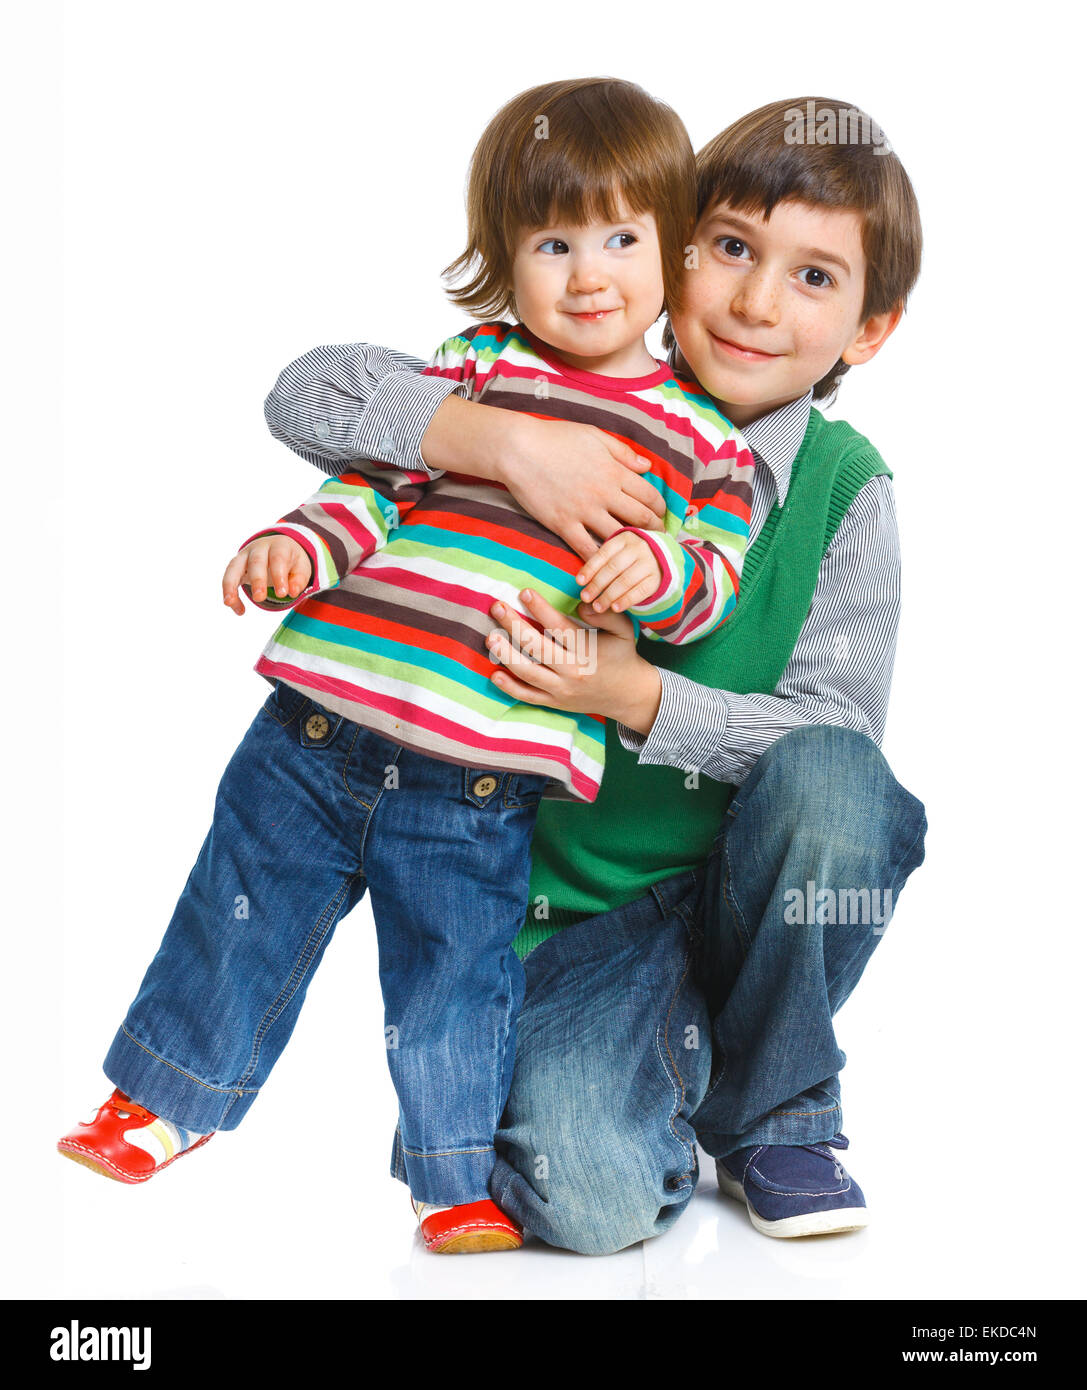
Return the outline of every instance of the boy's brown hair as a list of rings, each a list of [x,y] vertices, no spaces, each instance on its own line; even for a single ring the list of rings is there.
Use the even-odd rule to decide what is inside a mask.
[[[855,211],[860,214],[866,271],[861,321],[904,304],[919,275],[922,244],[920,217],[914,189],[902,165],[871,118],[846,103],[823,98],[802,97],[768,104],[740,118],[698,151],[698,218],[725,201],[738,211],[768,216],[779,202],[794,200],[825,208]],[[841,361],[814,387],[814,400],[822,402],[832,399],[849,366]],[[668,324],[663,333],[664,346],[670,350],[675,340]]]
[[[660,241],[666,306],[680,306],[684,287],[684,256],[696,218],[696,181],[694,152],[684,125],[673,110],[635,84],[612,78],[585,78],[548,83],[527,90],[506,103],[491,120],[473,152],[467,187],[468,240],[465,251],[442,272],[443,278],[455,280],[479,263],[471,279],[459,289],[446,290],[452,301],[480,319],[518,315],[512,289],[512,264],[517,241],[529,229],[567,220],[581,226],[592,220],[620,221],[617,195],[622,195],[631,214],[653,213]]]

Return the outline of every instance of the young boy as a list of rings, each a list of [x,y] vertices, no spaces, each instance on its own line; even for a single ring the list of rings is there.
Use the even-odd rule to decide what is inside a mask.
[[[224,575],[224,599],[241,613],[240,583],[265,607],[292,608],[256,667],[276,688],[223,778],[211,834],[105,1065],[121,1094],[59,1144],[63,1154],[119,1180],[142,1181],[197,1143],[204,1129],[236,1126],[283,1045],[336,916],[368,886],[374,899],[387,1023],[397,1037],[387,1056],[401,1105],[393,1172],[409,1184],[429,1248],[453,1251],[516,1247],[521,1235],[487,1197],[495,1134],[508,1090],[523,974],[510,945],[524,910],[532,823],[542,795],[591,802],[603,774],[603,718],[522,707],[491,682],[489,605],[495,588],[513,599],[526,581],[542,585],[568,617],[582,594],[631,610],[654,638],[683,645],[703,638],[732,613],[747,533],[751,462],[741,438],[711,402],[647,353],[643,335],[685,284],[681,261],[694,214],[694,156],[679,117],[633,84],[589,79],[537,87],[513,99],[492,119],[474,155],[469,183],[469,262],[478,255],[483,269],[454,299],[479,313],[516,307],[522,321],[480,323],[442,345],[430,368],[505,408],[600,421],[648,456],[669,517],[664,533],[622,528],[584,565],[499,488],[375,463],[333,480],[268,532],[252,537]],[[613,161],[598,171],[595,144],[606,135]],[[551,125],[546,144],[531,138],[541,113]],[[245,917],[223,911],[241,899]]]
[[[737,611],[720,632],[691,650],[636,647],[624,622],[599,635],[597,674],[580,683],[546,660],[522,622],[498,604],[491,613],[542,665],[505,648],[497,682],[523,701],[608,714],[607,779],[593,806],[543,806],[533,839],[532,909],[514,946],[524,956],[527,981],[517,1059],[490,1192],[532,1232],[555,1245],[604,1254],[669,1228],[687,1204],[698,1172],[695,1138],[716,1160],[721,1190],[744,1203],[757,1229],[777,1237],[856,1228],[868,1219],[861,1190],[841,1165],[840,1054],[831,1024],[887,925],[807,910],[808,902],[855,902],[861,889],[890,904],[923,856],[924,806],[896,782],[880,752],[898,621],[899,557],[890,474],[872,445],[843,422],[828,423],[817,410],[849,369],[871,360],[897,325],[920,268],[921,224],[908,175],[865,115],[839,101],[803,98],[768,105],[739,120],[699,152],[699,220],[685,309],[671,319],[677,357],[741,427],[755,455],[751,541]],[[314,350],[285,370],[265,406],[272,433],[326,471],[385,440],[404,459],[502,480],[527,509],[586,556],[615,519],[633,520],[645,499],[631,459],[583,426],[490,412],[420,381],[417,360],[360,344]],[[562,626],[546,601],[520,596],[535,623]],[[653,805],[651,817],[631,817],[633,803]]]

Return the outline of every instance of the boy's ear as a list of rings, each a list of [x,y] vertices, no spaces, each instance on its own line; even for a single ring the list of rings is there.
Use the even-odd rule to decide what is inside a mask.
[[[901,301],[886,313],[872,316],[861,325],[854,340],[841,354],[842,361],[849,365],[858,365],[869,361],[879,350],[897,326],[903,314],[904,306]]]

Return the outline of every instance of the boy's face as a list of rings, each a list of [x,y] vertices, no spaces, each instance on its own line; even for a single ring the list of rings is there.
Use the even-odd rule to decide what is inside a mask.
[[[513,290],[519,317],[536,335],[581,369],[637,376],[653,368],[643,341],[646,331],[660,316],[665,295],[656,220],[651,213],[642,213],[614,223],[596,221],[581,227],[566,222],[524,231],[517,244],[512,264]],[[630,210],[620,205],[621,214]]]
[[[860,213],[790,201],[778,203],[768,219],[757,213],[739,213],[726,202],[706,211],[696,228],[697,265],[686,272],[685,305],[669,317],[683,364],[704,388],[723,405],[730,419],[740,427],[805,393],[834,367],[839,358],[852,365],[870,360],[896,325],[902,310],[860,321],[866,281]]]

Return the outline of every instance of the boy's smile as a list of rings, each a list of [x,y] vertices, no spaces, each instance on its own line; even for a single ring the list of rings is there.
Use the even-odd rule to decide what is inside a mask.
[[[676,367],[689,373],[722,405],[731,420],[740,427],[804,394],[833,368],[840,358],[851,365],[870,360],[897,323],[901,310],[861,321],[866,269],[861,240],[861,215],[855,210],[831,209],[791,200],[778,203],[767,219],[758,212],[738,212],[725,202],[707,210],[696,228],[697,264],[688,271],[684,308],[669,317],[678,348]]]
[[[621,377],[638,377],[654,371],[656,363],[644,344],[644,334],[660,315],[665,294],[656,220],[650,212],[613,223],[595,221],[581,227],[564,222],[523,232],[513,257],[513,292],[518,313],[524,324],[565,361],[578,369]]]

